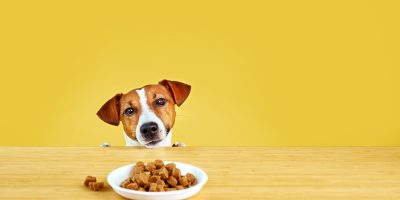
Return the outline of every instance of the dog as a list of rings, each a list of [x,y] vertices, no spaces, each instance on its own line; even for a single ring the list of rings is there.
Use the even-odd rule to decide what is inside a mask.
[[[116,126],[121,122],[123,125],[126,146],[143,146],[147,148],[167,147],[171,146],[172,129],[175,123],[176,112],[175,111],[175,105],[180,106],[185,102],[191,91],[191,86],[181,82],[169,80],[163,80],[156,84],[147,85],[140,88],[134,89],[125,94],[121,93],[117,94],[106,102],[97,113],[97,116],[106,123]],[[172,146],[186,146],[182,143],[177,143]]]

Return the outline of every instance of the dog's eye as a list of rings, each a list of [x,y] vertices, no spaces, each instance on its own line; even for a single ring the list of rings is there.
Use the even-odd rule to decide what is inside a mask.
[[[167,100],[163,98],[160,98],[156,100],[155,103],[157,106],[164,106],[167,102]]]
[[[128,116],[129,116],[133,115],[135,111],[134,108],[130,107],[126,109],[125,108],[124,114]]]

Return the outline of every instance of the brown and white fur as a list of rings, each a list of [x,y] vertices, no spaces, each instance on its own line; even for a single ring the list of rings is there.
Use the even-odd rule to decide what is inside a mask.
[[[191,90],[191,86],[177,81],[163,80],[157,84],[147,85],[141,88],[135,89],[125,94],[117,94],[103,105],[97,113],[100,119],[107,123],[118,126],[120,122],[123,124],[125,140],[127,146],[144,146],[148,148],[164,147],[171,146],[171,137],[176,115],[175,110],[175,105],[180,106],[187,98]]]

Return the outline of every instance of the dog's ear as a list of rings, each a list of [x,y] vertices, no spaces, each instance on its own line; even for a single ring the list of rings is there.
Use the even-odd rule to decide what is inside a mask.
[[[183,103],[187,98],[188,97],[191,90],[191,86],[184,83],[179,82],[177,81],[163,80],[158,83],[164,86],[171,92],[175,102],[175,104],[179,106],[183,104]]]
[[[118,94],[117,94],[112,98],[105,103],[100,109],[97,113],[97,116],[102,120],[107,123],[117,126],[119,125],[120,117],[119,118],[120,112],[120,99],[122,95],[122,93]]]

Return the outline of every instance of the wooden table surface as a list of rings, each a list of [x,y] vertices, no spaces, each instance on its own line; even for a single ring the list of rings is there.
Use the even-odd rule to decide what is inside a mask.
[[[94,192],[83,186],[83,181],[86,175],[96,176],[99,180],[105,180],[108,173],[117,167],[140,160],[151,161],[158,158],[171,161],[187,162],[204,169],[209,176],[209,181],[205,186],[193,199],[341,199],[400,199],[400,147],[356,147],[308,148],[246,147],[199,147],[148,149],[129,147],[23,147],[0,147],[0,199],[122,199],[107,185],[103,191]]]

